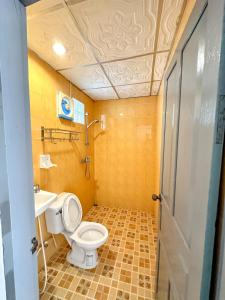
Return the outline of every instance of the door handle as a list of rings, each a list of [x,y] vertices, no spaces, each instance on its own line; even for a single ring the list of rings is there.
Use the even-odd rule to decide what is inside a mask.
[[[31,251],[33,255],[36,251],[38,247],[38,241],[35,236],[34,238],[32,238],[31,242],[32,246]]]
[[[160,195],[154,194],[152,194],[152,200],[155,201],[159,200],[161,203],[161,195],[159,194]]]

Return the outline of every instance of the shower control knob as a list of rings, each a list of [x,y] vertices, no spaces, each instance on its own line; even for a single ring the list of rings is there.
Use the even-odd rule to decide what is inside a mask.
[[[152,194],[152,199],[153,201],[157,201],[157,200],[161,201],[161,195],[159,194],[160,195],[154,194]]]

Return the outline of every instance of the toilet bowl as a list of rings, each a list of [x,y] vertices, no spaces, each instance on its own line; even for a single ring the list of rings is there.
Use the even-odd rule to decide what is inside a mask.
[[[106,227],[101,224],[93,222],[81,222],[82,216],[82,208],[79,199],[76,195],[69,193],[61,193],[55,202],[53,202],[46,212],[46,218],[47,230],[51,233],[55,234],[62,233],[70,245],[71,249],[67,255],[67,260],[69,263],[84,269],[90,269],[95,268],[98,263],[98,258],[97,249],[105,243],[108,237],[108,231]]]

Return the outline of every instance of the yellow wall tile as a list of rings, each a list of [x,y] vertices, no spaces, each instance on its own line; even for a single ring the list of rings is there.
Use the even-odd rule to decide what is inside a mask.
[[[93,175],[91,180],[86,179],[84,175],[84,166],[79,162],[88,152],[92,157],[92,175],[94,170],[93,163],[93,142],[92,133],[90,146],[87,150],[84,141],[84,126],[60,119],[56,117],[56,94],[59,90],[69,95],[70,91],[70,86],[67,80],[39,58],[31,50],[29,53],[29,85],[30,93],[31,115],[32,136],[33,150],[34,178],[41,180],[35,183],[41,183],[41,188],[58,193],[65,191],[72,192],[78,195],[85,213],[93,205],[94,195],[94,184]],[[40,130],[41,126],[62,128],[70,130],[81,130],[80,141],[72,143],[66,142],[53,144],[49,142],[42,143],[40,139]],[[75,86],[71,85],[71,95],[84,103],[86,111],[88,111],[91,119],[93,116],[94,102],[86,95],[77,89]],[[48,170],[39,170],[39,154],[47,153],[51,154],[52,160],[59,167]]]
[[[95,110],[95,117],[99,119],[102,113],[106,115],[106,128],[105,133],[101,131],[100,126],[95,126],[94,139],[94,148],[95,170],[96,189],[95,194],[97,204],[115,207],[120,207],[134,209],[139,209],[148,211],[153,210],[154,203],[151,200],[151,196],[155,191],[156,184],[155,171],[155,167],[156,153],[155,149],[156,137],[156,119],[157,97],[143,97],[116,101],[97,101],[94,106]]]
[[[37,55],[30,51],[28,59],[29,69],[29,85],[31,116],[32,140],[34,182],[40,184],[41,189],[57,193],[66,192],[75,193],[79,198],[81,202],[84,214],[91,208],[94,202],[94,153],[93,130],[90,131],[90,145],[87,149],[84,142],[84,126],[68,121],[60,119],[56,117],[56,93],[59,90],[69,95],[71,88],[71,95],[85,104],[85,108],[90,116],[90,121],[93,117],[94,111],[94,104],[93,100],[79,90],[74,86],[69,84],[67,80],[39,58]],[[41,142],[41,126],[62,128],[70,130],[76,130],[81,131],[80,140],[74,143],[66,142],[61,142],[54,144],[47,142]],[[50,154],[53,162],[58,166],[55,168],[44,170],[39,168],[39,158],[40,154]],[[86,155],[90,155],[92,159],[91,168],[91,179],[85,178],[85,166],[81,163],[81,159]],[[47,231],[44,218],[42,216],[42,220],[44,231],[44,239],[49,239],[51,236]],[[48,257],[54,251],[54,247],[50,246],[47,251]]]

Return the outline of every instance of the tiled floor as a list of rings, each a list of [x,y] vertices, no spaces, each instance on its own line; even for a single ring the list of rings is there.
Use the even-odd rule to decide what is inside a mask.
[[[100,261],[96,269],[90,270],[83,270],[70,265],[65,258],[68,251],[68,246],[59,250],[51,259],[48,263],[48,268],[49,278],[45,294],[39,298],[43,300],[49,299],[53,300],[60,299],[77,300],[84,299],[88,299],[107,300],[105,299],[128,300],[150,300],[154,299],[156,267],[156,238],[157,240],[156,220],[149,214],[145,212],[122,209],[116,209],[99,206],[95,206],[89,212],[84,219],[104,224],[109,229],[109,238],[106,244],[99,249],[99,253]],[[39,277],[42,285],[43,276],[43,272],[41,272]]]

